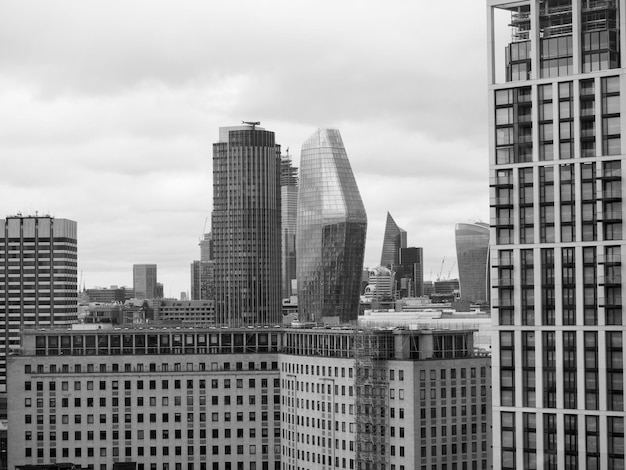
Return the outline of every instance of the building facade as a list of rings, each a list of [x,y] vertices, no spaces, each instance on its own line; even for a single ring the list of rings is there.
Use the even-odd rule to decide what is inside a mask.
[[[133,286],[135,298],[144,299],[153,299],[158,297],[157,276],[157,264],[133,264]]]
[[[291,158],[287,155],[282,158],[281,163],[281,231],[282,248],[281,250],[282,258],[282,298],[286,299],[290,297],[294,294],[292,287],[293,282],[296,278],[296,237],[297,217],[298,195],[298,169],[292,165]]]
[[[489,285],[488,270],[490,229],[488,224],[479,222],[477,223],[457,223],[455,229],[455,236],[460,287],[460,296],[462,300],[483,304],[489,301]]]
[[[367,225],[367,217],[360,195],[339,131],[334,129],[319,129],[303,143],[301,155],[301,167],[296,236],[298,300],[300,318],[304,321],[336,321],[343,323],[357,320]]]
[[[399,227],[388,211],[386,221],[380,265],[394,270],[400,263],[400,249],[407,248],[407,232]]]
[[[490,358],[473,353],[473,331],[385,329],[356,332],[350,329],[200,328],[147,327],[88,331],[68,330],[26,331],[20,355],[11,356],[9,364],[9,468],[24,465],[67,462],[99,470],[111,470],[114,464],[136,462],[138,470],[158,469],[217,470],[297,470],[379,468],[395,469],[456,468],[490,469]]]
[[[423,248],[419,247],[409,247],[399,249],[399,264],[396,268],[397,291],[400,297],[420,297],[425,295],[423,286],[424,282],[423,277],[424,270],[423,253]]]
[[[625,104],[626,75],[624,65],[626,10],[621,0],[508,1],[488,0],[490,165],[492,315],[495,331],[493,344],[494,378],[494,469],[624,468],[624,332],[622,308],[623,264],[621,260],[623,208],[623,149],[621,135],[626,129],[620,113]],[[500,34],[509,28],[510,36]]]
[[[20,347],[20,333],[25,327],[38,328],[69,324],[76,321],[78,308],[77,264],[77,226],[75,221],[47,216],[23,216],[19,214],[0,220],[0,307],[2,311],[2,322],[0,322],[0,392],[6,392],[6,357]]]
[[[212,231],[215,261],[216,317],[218,324],[233,325],[281,324],[281,237],[280,146],[275,143],[274,133],[263,129],[255,124],[241,126],[220,128],[219,142],[213,145],[213,194]]]

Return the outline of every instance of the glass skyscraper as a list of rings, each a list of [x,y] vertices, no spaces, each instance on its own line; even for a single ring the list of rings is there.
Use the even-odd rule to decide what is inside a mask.
[[[407,248],[407,232],[399,227],[388,211],[387,216],[380,265],[394,270],[399,263],[400,255],[400,248]]]
[[[626,23],[624,0],[489,0],[488,5],[489,62],[490,186],[492,241],[491,252],[493,339],[493,469],[624,469],[624,345],[623,292],[624,266],[620,255],[624,247],[622,194],[624,189],[622,132],[626,132],[625,121],[621,121],[621,108],[625,106],[626,72],[622,65],[626,42],[622,29]]]
[[[280,146],[275,143],[275,134],[253,124],[220,128],[219,142],[213,145],[213,197],[212,230],[215,267],[216,323],[232,326],[282,324],[281,275],[281,237]]]
[[[287,155],[282,158],[281,167],[281,210],[282,242],[282,298],[289,298],[292,294],[292,281],[296,279],[296,238],[297,216],[298,192],[298,168],[293,166],[290,156]]]
[[[302,146],[300,169],[300,183],[297,220],[297,270],[299,315],[301,321],[338,321],[343,323],[357,320],[367,225],[367,216],[339,131],[332,129],[318,129]]]
[[[458,223],[455,228],[455,236],[460,286],[460,295],[462,300],[478,303],[484,303],[488,301],[488,265],[490,230],[488,224],[479,222],[477,223]]]

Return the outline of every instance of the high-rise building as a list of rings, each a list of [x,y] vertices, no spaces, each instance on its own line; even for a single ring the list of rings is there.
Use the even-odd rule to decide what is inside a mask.
[[[200,260],[194,260],[191,264],[190,268],[191,280],[191,300],[215,300],[215,281],[214,277],[215,271],[215,265],[212,234],[207,232],[199,243],[200,249]]]
[[[342,322],[357,321],[367,224],[367,216],[339,131],[334,129],[319,129],[302,144],[300,184],[298,202],[296,246],[297,252],[297,273],[299,316],[302,321],[337,321]]]
[[[400,297],[420,297],[424,295],[423,282],[423,272],[424,268],[423,257],[423,248],[419,247],[410,247],[406,248],[400,248],[399,253],[399,263],[396,269],[397,290],[399,293]]]
[[[461,299],[480,304],[488,302],[489,297],[488,284],[489,286],[488,269],[490,230],[488,224],[478,222],[476,223],[457,223],[455,229],[455,235]]]
[[[133,286],[135,298],[142,299],[152,299],[157,298],[157,264],[135,264],[133,267]]]
[[[268,131],[253,123],[248,125],[219,128],[219,142],[213,145],[213,194],[212,231],[215,261],[216,313],[216,323],[234,326],[241,325],[282,324],[281,271],[281,235],[280,146],[275,143],[274,132]]]
[[[292,166],[291,156],[287,155],[282,158],[281,165],[281,195],[282,253],[282,298],[288,298],[293,294],[292,289],[292,281],[296,279],[296,237],[297,215],[298,193],[298,171],[297,167]]]
[[[9,358],[8,426],[9,469],[39,464],[72,463],[82,468],[92,465],[98,469],[136,465],[137,470],[154,468],[213,469],[352,469],[491,468],[491,375],[490,358],[474,348],[474,331],[436,328],[420,329],[323,329],[158,327],[127,327],[123,329],[74,330],[58,329],[26,332],[21,350]]]
[[[489,0],[488,5],[490,168],[492,314],[494,323],[493,354],[493,427],[494,469],[624,468],[624,326],[622,306],[623,266],[620,253],[624,247],[622,197],[624,182],[622,167],[624,152],[621,136],[626,130],[621,114],[626,88],[626,70],[624,65],[626,9],[622,0],[555,0],[533,1]]]
[[[47,216],[23,216],[19,214],[0,220],[0,308],[2,312],[0,327],[0,392],[6,392],[6,358],[20,347],[20,332],[27,328],[39,328],[66,325],[76,321],[78,305],[77,264],[77,225],[75,221]]]
[[[400,263],[400,248],[407,248],[407,232],[398,226],[388,211],[386,222],[381,259],[381,266],[387,267],[393,270]]]

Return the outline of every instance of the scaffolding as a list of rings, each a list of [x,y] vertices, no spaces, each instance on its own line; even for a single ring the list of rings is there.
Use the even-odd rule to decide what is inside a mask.
[[[388,399],[389,393],[388,386],[386,360],[389,356],[389,335],[377,334],[381,331],[365,329],[355,329],[354,344],[355,374],[356,406],[356,470],[380,470],[388,468],[389,443],[388,428],[389,413]]]

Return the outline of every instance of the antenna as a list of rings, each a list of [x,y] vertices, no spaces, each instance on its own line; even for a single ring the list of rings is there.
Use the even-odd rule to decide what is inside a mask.
[[[258,125],[260,125],[260,121],[256,121],[252,122],[253,121],[242,121],[242,124],[250,125],[252,126],[252,130],[255,130],[255,127]]]

